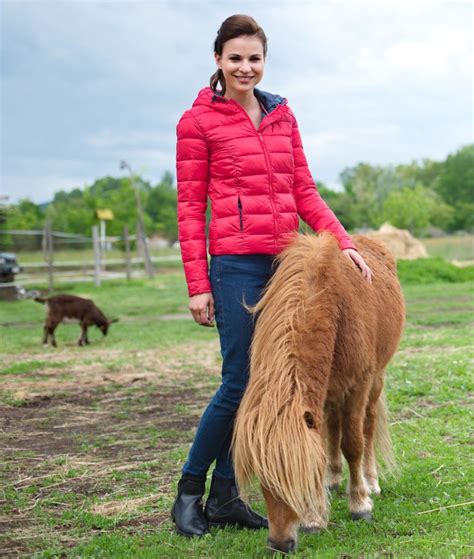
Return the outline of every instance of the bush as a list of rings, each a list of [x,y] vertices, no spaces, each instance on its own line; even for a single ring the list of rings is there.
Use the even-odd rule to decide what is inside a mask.
[[[410,260],[397,260],[397,266],[398,276],[402,284],[423,284],[439,282],[459,282],[474,281],[474,266],[468,266],[460,268],[439,257],[433,258]]]

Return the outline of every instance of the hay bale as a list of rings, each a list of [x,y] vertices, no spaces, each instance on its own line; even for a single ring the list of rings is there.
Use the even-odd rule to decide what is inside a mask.
[[[406,259],[411,260],[421,258],[427,258],[428,256],[426,249],[423,244],[419,240],[412,236],[408,230],[398,229],[389,223],[384,223],[379,230],[366,233],[367,236],[382,241],[394,255],[396,259]]]

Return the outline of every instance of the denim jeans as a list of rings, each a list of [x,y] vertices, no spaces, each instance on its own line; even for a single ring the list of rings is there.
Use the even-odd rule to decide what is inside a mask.
[[[211,257],[210,277],[215,306],[215,316],[217,328],[219,333],[222,359],[222,383],[202,416],[187,460],[183,467],[183,473],[204,477],[215,459],[216,463],[214,474],[219,477],[230,479],[234,477],[230,447],[234,419],[247,384],[249,371],[249,350],[254,328],[254,319],[244,307],[243,302],[248,305],[255,305],[262,295],[262,291],[272,274],[274,261],[271,255],[217,255]]]

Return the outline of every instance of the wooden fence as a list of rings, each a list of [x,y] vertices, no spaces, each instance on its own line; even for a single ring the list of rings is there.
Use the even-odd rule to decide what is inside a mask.
[[[31,246],[41,246],[41,249],[26,252],[21,250],[17,252],[17,261],[22,271],[16,277],[13,283],[0,283],[0,289],[10,289],[46,281],[51,292],[58,281],[94,281],[97,286],[107,279],[141,277],[145,276],[152,277],[156,266],[179,262],[180,258],[179,250],[175,250],[170,254],[150,256],[148,250],[144,250],[146,239],[139,234],[130,235],[126,226],[121,236],[100,236],[98,226],[92,226],[92,236],[78,235],[53,231],[49,224],[42,230],[0,230],[0,252],[9,246],[16,246],[11,240],[27,236],[36,237]]]

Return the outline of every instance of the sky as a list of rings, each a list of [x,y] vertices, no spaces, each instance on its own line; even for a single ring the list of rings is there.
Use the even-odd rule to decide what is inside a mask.
[[[1,64],[0,193],[14,203],[25,197],[39,204],[51,200],[55,192],[89,185],[102,176],[123,176],[118,164],[123,158],[146,180],[155,185],[167,170],[175,174],[176,123],[215,70],[212,44],[223,19],[237,12],[252,15],[266,31],[269,49],[263,79],[258,88],[285,96],[297,117],[312,176],[332,188],[340,188],[339,173],[361,161],[376,165],[407,163],[425,158],[441,160],[473,140],[472,53],[473,8],[470,1],[402,0],[343,1],[335,0],[260,0],[249,2],[193,0],[106,0],[0,0]]]

